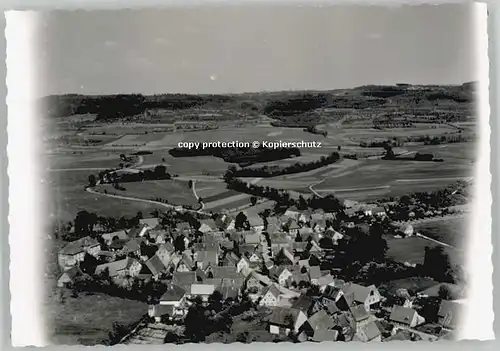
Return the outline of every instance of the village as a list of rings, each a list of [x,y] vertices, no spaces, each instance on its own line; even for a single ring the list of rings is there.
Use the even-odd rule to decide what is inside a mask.
[[[331,213],[320,210],[299,210],[293,205],[280,213],[268,210],[257,216],[247,216],[245,210],[237,214],[217,213],[209,217],[172,209],[151,218],[138,217],[135,226],[109,233],[97,226],[89,228],[88,235],[67,244],[58,254],[58,263],[62,273],[56,285],[61,289],[99,292],[147,302],[149,306],[142,321],[116,335],[112,343],[151,344],[215,341],[221,342],[282,341],[350,341],[435,340],[452,338],[462,300],[452,298],[445,287],[429,289],[429,293],[404,288],[382,289],[381,284],[387,281],[426,275],[430,268],[426,267],[439,261],[431,258],[431,250],[426,251],[424,265],[392,262],[384,256],[387,249],[383,236],[390,232],[401,240],[418,234],[409,223],[395,229],[388,218],[388,208],[380,205],[362,209],[349,207],[341,213]]]

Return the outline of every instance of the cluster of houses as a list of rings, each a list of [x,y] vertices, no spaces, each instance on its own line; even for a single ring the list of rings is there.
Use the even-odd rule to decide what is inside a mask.
[[[272,310],[268,322],[269,334],[286,335],[292,332],[298,340],[329,341],[344,340],[375,341],[418,337],[421,333],[412,329],[426,322],[413,308],[410,297],[382,296],[375,286],[365,286],[337,279],[334,272],[320,269],[320,263],[329,253],[319,245],[320,238],[328,236],[334,244],[344,236],[326,223],[335,215],[318,211],[304,213],[291,207],[282,216],[269,216],[265,221],[260,218],[248,218],[247,230],[235,228],[235,219],[228,215],[219,215],[214,218],[199,221],[199,228],[194,228],[187,222],[178,222],[170,228],[164,229],[157,218],[141,219],[138,227],[100,235],[98,239],[86,237],[70,243],[59,252],[58,260],[63,272],[58,282],[60,288],[71,282],[80,272],[79,265],[87,255],[92,255],[98,262],[94,275],[107,271],[115,284],[123,284],[131,279],[156,280],[166,283],[167,290],[158,300],[149,306],[149,315],[159,321],[166,319],[181,319],[186,315],[193,297],[199,296],[205,302],[217,290],[224,299],[237,300],[244,292],[260,307]],[[457,315],[455,306],[441,305],[440,313],[441,327],[452,328]],[[431,339],[438,337],[429,334]]]

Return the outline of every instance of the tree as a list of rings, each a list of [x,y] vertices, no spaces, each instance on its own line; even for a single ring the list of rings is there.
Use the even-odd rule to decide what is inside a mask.
[[[424,262],[422,266],[423,274],[433,278],[438,281],[445,281],[449,280],[448,274],[451,267],[448,255],[446,254],[441,246],[437,246],[432,248],[425,247]]]
[[[97,268],[98,263],[97,259],[93,256],[87,253],[86,252],[83,260],[80,264],[80,269],[85,273],[92,275],[94,273],[96,266]]]
[[[441,285],[439,288],[438,293],[439,298],[443,299],[444,300],[453,300],[452,293],[449,287],[445,285]]]
[[[238,229],[243,229],[245,226],[245,222],[247,221],[247,217],[246,216],[243,212],[239,212],[236,217],[235,220],[235,228]]]
[[[85,210],[78,212],[74,220],[75,232],[78,236],[87,236],[92,234],[94,226],[97,222],[98,216],[94,213],[90,213]]]
[[[184,252],[186,248],[184,239],[185,239],[184,235],[178,235],[174,240],[173,244],[176,251],[180,252]]]
[[[95,175],[92,174],[88,176],[89,185],[90,187],[94,187],[96,185],[97,181]]]
[[[255,206],[257,202],[257,197],[255,196],[251,196],[250,200],[253,207],[254,206]]]
[[[188,182],[188,187],[191,188],[193,187],[193,182],[194,181],[190,180]]]

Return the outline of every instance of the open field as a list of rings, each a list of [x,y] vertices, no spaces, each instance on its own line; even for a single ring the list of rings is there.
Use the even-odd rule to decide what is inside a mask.
[[[464,217],[449,219],[445,219],[441,221],[433,221],[428,223],[418,224],[414,226],[415,230],[426,236],[459,248],[465,247],[467,237],[469,233],[468,223],[470,222],[470,216],[466,216]]]
[[[203,208],[207,211],[211,211],[215,212],[223,210],[229,210],[250,204],[250,200],[251,196],[247,194],[239,193],[235,193],[237,194],[222,199],[209,202],[205,202],[205,207]]]
[[[52,172],[46,175],[43,183],[43,187],[47,195],[42,198],[41,208],[46,210],[48,216],[52,219],[66,221],[73,221],[78,212],[84,210],[95,213],[101,216],[106,216],[119,217],[124,216],[128,217],[135,216],[139,210],[144,214],[149,213],[155,209],[162,209],[162,207],[150,204],[110,198],[98,195],[90,194],[84,190],[84,186],[88,184],[88,175],[92,172],[82,171],[69,171],[65,172]]]
[[[157,198],[166,199],[170,205],[186,205],[194,207],[198,206],[198,203],[191,189],[188,185],[188,182],[173,179],[171,180],[155,180],[136,182],[123,183],[120,185],[127,190],[118,190],[109,184],[96,185],[95,190],[101,192],[107,191],[108,194],[112,194],[143,199],[154,200]]]
[[[407,262],[413,264],[422,264],[424,260],[425,247],[433,247],[439,244],[437,244],[419,237],[411,237],[407,238],[387,238],[388,251],[386,256],[402,263]],[[449,255],[451,263],[457,265],[463,265],[464,261],[463,252],[456,249],[452,249],[444,246],[444,251]]]
[[[391,281],[383,284],[379,287],[379,291],[384,293],[395,294],[398,289],[406,289],[415,293],[421,292],[432,287],[439,286],[439,282],[435,281],[431,278],[419,277],[411,277],[413,278],[400,279]]]
[[[124,299],[102,294],[86,294],[82,293],[75,297],[70,296],[69,292],[65,291],[66,296],[64,303],[55,300],[46,310],[48,321],[54,321],[48,324],[47,328],[48,336],[53,343],[67,345],[81,344],[89,346],[99,344],[108,338],[108,334],[112,329],[113,323],[118,323],[124,325],[129,325],[139,320],[143,315],[147,313],[147,304],[141,302]]]

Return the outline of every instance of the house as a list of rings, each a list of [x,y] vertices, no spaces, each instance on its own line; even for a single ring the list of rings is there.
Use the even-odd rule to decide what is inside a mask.
[[[462,307],[459,302],[447,300],[442,300],[438,312],[438,323],[445,328],[450,329],[455,329],[457,326],[457,320],[459,316],[460,311]]]
[[[278,307],[274,307],[269,322],[269,333],[276,335],[287,335],[291,332],[298,333],[303,324],[307,321],[307,317],[302,311],[292,308]]]
[[[161,296],[158,303],[154,305],[150,305],[148,310],[148,314],[150,317],[154,317],[156,322],[160,322],[163,316],[167,316],[171,318],[182,317],[186,312],[185,304],[186,302],[186,291],[182,288],[178,286],[171,284],[168,288],[166,292]]]
[[[343,292],[341,288],[336,287],[328,285],[322,289],[323,299],[326,300],[326,304],[331,303],[329,302],[336,303],[343,296]]]
[[[141,251],[140,243],[138,239],[131,239],[124,244],[123,249],[123,250],[125,254],[129,254],[140,255]]]
[[[96,267],[95,274],[102,274],[105,270],[109,270],[109,276],[112,278],[122,277],[129,276],[133,277],[138,275],[141,270],[142,266],[138,260],[129,257],[125,258],[125,259],[99,265]]]
[[[213,250],[206,250],[198,252],[196,259],[197,265],[197,266],[203,270],[205,270],[210,266],[214,267],[218,265],[218,255],[217,251]]]
[[[280,292],[275,283],[273,283],[266,288],[264,289],[262,298],[259,304],[261,306],[266,306],[270,307],[273,306],[277,306],[279,295],[280,297]]]
[[[180,222],[176,224],[176,231],[177,233],[181,233],[187,235],[191,234],[193,232],[193,228],[191,226],[189,222]]]
[[[244,235],[244,243],[248,245],[256,245],[260,244],[261,240],[261,234],[256,232],[252,232]]]
[[[302,311],[307,317],[312,312],[312,308],[314,304],[312,297],[311,297],[304,294],[298,296],[298,298],[293,301],[292,306],[293,308]]]
[[[321,275],[316,281],[314,284],[319,286],[320,287],[320,291],[323,290],[324,292],[324,288],[334,281],[334,280],[333,276],[329,273],[327,274]]]
[[[381,206],[378,206],[371,209],[371,213],[373,216],[382,217],[386,216],[386,212],[385,208]]]
[[[418,314],[414,309],[406,307],[398,306],[394,306],[390,315],[389,320],[395,325],[413,328],[414,327],[421,323],[421,319]]]
[[[76,278],[82,275],[83,275],[83,273],[78,267],[74,266],[65,271],[64,272],[59,278],[57,282],[57,286],[61,288],[69,284],[74,282]]]
[[[303,240],[305,240],[314,233],[313,229],[309,227],[302,227],[298,229],[298,232],[300,236],[301,236]]]
[[[307,273],[293,272],[292,276],[288,278],[286,286],[296,286],[298,287],[305,283],[310,283],[309,275]]]
[[[294,271],[295,271],[292,267],[288,266],[278,266],[280,267],[276,267],[272,270],[271,275],[278,281],[279,285],[285,286],[288,280],[288,278],[292,276]]]
[[[204,302],[208,301],[209,296],[214,293],[216,287],[212,284],[192,284],[191,286],[190,293],[190,297],[192,298],[196,296],[200,296]]]
[[[300,212],[295,206],[291,206],[285,211],[284,216],[291,219],[298,220],[299,214],[300,216]]]
[[[288,223],[286,227],[289,234],[295,236],[299,233],[299,229],[301,228],[298,223],[297,220],[294,219],[289,222]]]
[[[285,248],[281,248],[279,252],[277,253],[276,258],[276,262],[279,262],[281,266],[282,265],[291,265],[295,264],[296,260],[295,256],[291,253],[289,249]]]
[[[272,284],[273,283],[268,277],[254,271],[253,271],[247,276],[246,281],[246,283],[245,283],[247,291],[252,294],[260,294],[263,290],[266,287]]]
[[[311,283],[312,284],[317,285],[318,281],[321,276],[321,271],[319,266],[313,266],[309,267],[309,275]]]
[[[213,219],[208,219],[200,221],[200,226],[197,230],[202,233],[204,234],[215,231],[219,228],[218,227],[216,223]]]
[[[248,219],[249,224],[252,229],[260,233],[264,228],[264,223],[263,219],[259,216],[249,216]]]
[[[322,233],[325,231],[326,227],[326,220],[322,219],[316,219],[311,221],[311,227],[314,232],[318,233]]]
[[[261,263],[263,260],[261,256],[258,252],[255,252],[251,254],[249,258],[248,258],[251,263]]]
[[[166,271],[166,267],[165,266],[159,257],[155,254],[148,260],[145,264],[148,268],[153,276],[156,277],[160,276],[162,273]]]
[[[356,334],[357,339],[358,339],[363,342],[378,342],[382,341],[382,334],[376,323],[373,320],[362,327]]]
[[[240,276],[237,271],[235,266],[216,266],[212,268],[211,273],[207,276],[214,278],[228,279],[232,279],[239,278]]]
[[[182,312],[178,312],[176,313],[176,308],[175,310],[174,306],[168,305],[163,305],[158,304],[154,305],[149,305],[148,310],[148,316],[152,318],[154,318],[155,322],[160,323],[165,316],[166,318],[171,319],[176,317],[176,314],[183,314]]]
[[[230,216],[226,215],[222,215],[224,216],[220,216],[216,219],[216,223],[220,230],[227,231],[236,229],[235,228],[235,219]]]
[[[333,319],[329,316],[325,310],[321,310],[313,314],[308,318],[308,322],[312,330],[312,334],[310,335],[311,337],[314,332],[324,329],[322,330],[327,330],[333,328],[335,325]]]
[[[342,289],[345,294],[353,293],[354,297],[354,301],[358,304],[364,304],[368,312],[372,306],[377,306],[380,302],[381,298],[380,294],[375,286],[371,285],[367,287],[353,283],[344,285]]]
[[[308,243],[304,241],[300,242],[295,242],[293,243],[293,247],[294,253],[299,254],[300,254],[306,251],[307,245]]]
[[[105,243],[109,246],[112,242],[117,240],[124,241],[129,240],[130,238],[125,230],[121,230],[119,231],[114,231],[116,232],[102,234],[101,236]]]
[[[339,334],[338,330],[326,329],[319,329],[314,332],[314,333],[311,339],[312,341],[317,342],[337,341],[339,336]]]
[[[186,290],[180,286],[173,283],[168,286],[168,287],[166,292],[160,297],[159,302],[160,305],[168,305],[173,306],[177,308],[181,306],[185,302],[186,294]]]
[[[278,219],[278,218],[273,216],[267,218],[267,227],[265,228],[268,233],[272,233],[281,231],[281,224]]]
[[[414,228],[411,224],[408,224],[401,226],[400,230],[406,238],[407,237],[415,235]]]
[[[238,260],[237,267],[237,272],[239,273],[244,271],[248,271],[250,266],[250,262],[249,259],[244,256],[243,255],[239,261]]]
[[[172,284],[178,285],[178,286],[182,288],[186,291],[190,290],[191,283],[192,284],[198,283],[197,282],[196,272],[192,271],[188,271],[190,272],[174,272],[172,276]]]
[[[232,266],[236,267],[240,259],[239,258],[235,253],[231,251],[232,252],[227,252],[225,253],[222,261],[223,261],[223,266]]]
[[[187,255],[182,255],[182,256],[178,263],[176,267],[176,271],[179,272],[189,272],[193,270],[194,266],[194,264],[191,258]]]
[[[159,218],[144,218],[139,220],[140,225],[144,226],[152,230],[152,229],[156,229],[160,224],[159,222]]]
[[[134,227],[127,231],[127,235],[129,239],[132,238],[142,237],[146,235],[150,229],[147,225],[141,225]]]
[[[369,312],[365,307],[365,306],[361,304],[361,305],[350,306],[350,311],[352,318],[352,320],[355,326],[356,332],[360,331],[371,319],[371,316]]]
[[[98,241],[94,239],[87,236],[72,242],[68,243],[64,248],[59,251],[58,256],[58,262],[60,267],[68,267],[77,265],[79,262],[83,261],[86,253],[91,254],[89,255],[97,256],[100,251],[100,245]]]

